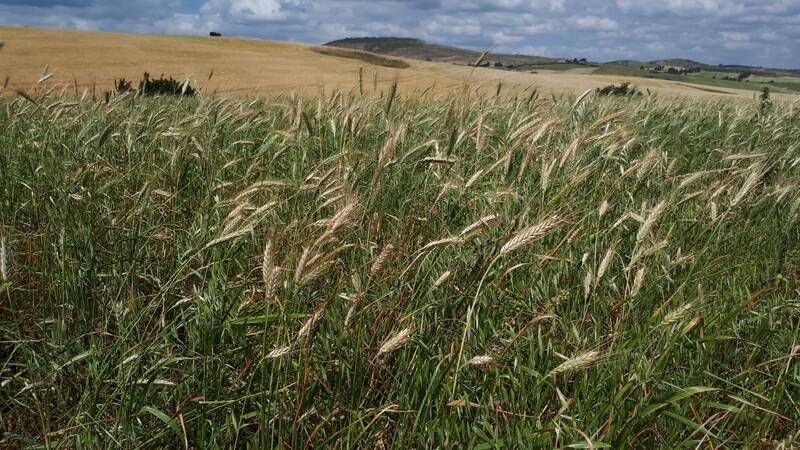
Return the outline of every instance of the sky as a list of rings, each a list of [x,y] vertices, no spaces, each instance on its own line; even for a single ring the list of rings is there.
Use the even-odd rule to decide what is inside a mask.
[[[211,31],[232,35],[312,43],[321,43],[347,37],[378,36],[417,37],[431,42],[474,49],[564,58],[586,58],[593,61],[626,59],[649,60],[677,57],[693,59],[712,64],[737,64],[800,69],[800,0],[404,0],[0,0],[0,24],[160,34],[206,34]]]

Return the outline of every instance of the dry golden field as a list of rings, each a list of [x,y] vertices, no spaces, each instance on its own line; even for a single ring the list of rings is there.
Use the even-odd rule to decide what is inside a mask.
[[[205,91],[233,94],[275,94],[288,92],[317,93],[322,86],[326,89],[351,89],[356,87],[359,68],[363,66],[363,87],[368,94],[377,86],[379,91],[397,79],[401,92],[421,91],[431,88],[440,93],[446,93],[463,86],[465,82],[493,91],[501,81],[505,90],[535,89],[546,94],[579,93],[592,88],[629,80],[643,89],[666,96],[693,96],[754,97],[752,92],[698,86],[661,80],[569,73],[521,73],[408,60],[410,68],[396,69],[376,66],[352,59],[317,54],[310,45],[272,41],[223,37],[156,36],[116,33],[9,27],[0,27],[0,39],[6,43],[0,52],[0,81],[7,80],[7,89],[14,90],[35,88],[43,75],[52,75],[43,83],[69,85],[82,91],[95,85],[98,91],[110,90],[114,79],[123,78],[138,80],[146,70],[156,77],[162,74],[180,79],[191,78]]]

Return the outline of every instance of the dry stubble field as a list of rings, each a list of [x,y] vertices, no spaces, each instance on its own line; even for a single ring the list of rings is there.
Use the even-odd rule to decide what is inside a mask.
[[[397,80],[402,92],[423,91],[430,88],[443,95],[463,86],[465,82],[494,91],[501,82],[506,90],[536,89],[542,93],[551,94],[580,93],[586,90],[624,81],[631,81],[646,90],[666,96],[717,97],[754,97],[752,92],[697,86],[669,81],[601,75],[554,73],[531,74],[482,68],[478,69],[447,64],[408,60],[410,67],[406,69],[394,69],[375,66],[356,60],[314,53],[311,45],[250,39],[177,36],[153,36],[132,34],[9,27],[0,27],[0,39],[6,42],[0,54],[0,80],[7,79],[11,90],[35,88],[46,66],[51,77],[46,81],[51,85],[60,83],[85,89],[95,84],[98,90],[109,90],[116,78],[139,79],[144,71],[184,79],[190,76],[205,91],[241,95],[271,95],[292,91],[315,95],[323,87],[329,90],[355,88],[359,67],[364,67],[364,85],[368,93],[375,85],[376,73],[378,90]]]

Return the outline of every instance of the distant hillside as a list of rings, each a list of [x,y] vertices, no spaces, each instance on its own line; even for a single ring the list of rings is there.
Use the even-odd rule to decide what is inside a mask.
[[[444,45],[430,43],[420,39],[391,37],[362,37],[358,38],[348,38],[329,42],[323,45],[328,46],[366,51],[379,54],[421,60],[452,63],[462,65],[469,65],[474,63],[482,53],[480,52]],[[550,63],[556,59],[537,56],[501,54],[490,53],[489,58],[481,65],[501,68],[523,69],[527,66]]]
[[[614,60],[616,61],[611,61],[605,64],[612,65],[630,67],[640,67],[649,63],[643,61],[633,60]]]
[[[419,39],[408,38],[374,37],[365,37],[363,38],[349,38],[333,41],[323,45],[327,46],[354,49],[387,55],[414,59],[451,62],[472,59],[473,61],[477,58],[478,54],[472,51],[448,46],[429,43]]]
[[[666,59],[651,61],[648,63],[651,65],[657,65],[674,67],[689,68],[706,68],[711,67],[707,64],[706,64],[692,60],[680,58],[674,58],[670,59]]]

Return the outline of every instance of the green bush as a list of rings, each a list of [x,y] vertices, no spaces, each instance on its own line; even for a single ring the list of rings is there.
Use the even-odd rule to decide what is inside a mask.
[[[136,91],[137,95],[150,96],[187,96],[191,97],[196,95],[196,91],[187,81],[183,82],[176,80],[171,77],[165,78],[163,74],[157,79],[151,79],[149,73],[145,72],[142,79],[138,84]],[[117,93],[122,93],[132,91],[132,82],[128,81],[123,78],[115,81],[115,89]]]

